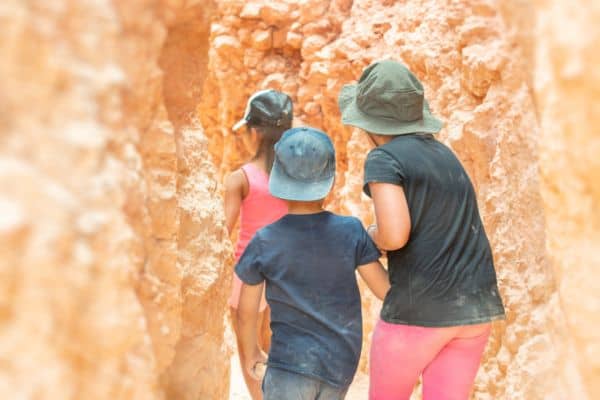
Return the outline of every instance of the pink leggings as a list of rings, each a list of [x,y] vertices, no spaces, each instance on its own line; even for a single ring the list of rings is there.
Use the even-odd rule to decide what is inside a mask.
[[[475,325],[435,328],[385,323],[381,319],[377,324],[373,335],[370,359],[370,381],[369,400],[408,400],[418,379],[422,374],[423,386],[423,400],[467,400],[469,396],[491,329],[491,323]]]

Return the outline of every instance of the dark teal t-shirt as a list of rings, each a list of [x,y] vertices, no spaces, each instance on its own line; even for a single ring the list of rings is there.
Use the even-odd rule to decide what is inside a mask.
[[[375,261],[380,257],[380,253],[357,218],[336,215],[327,211],[315,214],[301,215],[289,214],[258,231],[243,253],[235,269],[236,273],[245,284],[254,285],[266,281],[266,298],[271,310],[272,342],[267,365],[321,380],[337,387],[345,387],[350,384],[356,371],[361,351],[362,339],[362,323],[360,295],[355,274],[356,267]]]
[[[479,213],[475,192],[469,178],[461,164],[449,148],[429,134],[401,135],[370,152],[365,163],[364,192],[369,195],[368,182],[381,182],[402,186],[408,203],[411,221],[410,239],[403,248],[387,252],[391,288],[384,301],[381,317],[385,322],[424,326],[451,326],[486,322],[504,317],[504,309],[498,290],[491,249]]]

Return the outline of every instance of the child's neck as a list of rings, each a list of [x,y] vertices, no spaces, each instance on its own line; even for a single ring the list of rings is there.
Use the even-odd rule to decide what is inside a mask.
[[[302,201],[287,201],[288,211],[289,214],[312,214],[319,213],[325,210],[323,208],[323,203],[322,199],[317,201],[304,202]]]
[[[250,163],[255,165],[257,167],[266,172],[266,156],[258,156],[250,161]]]

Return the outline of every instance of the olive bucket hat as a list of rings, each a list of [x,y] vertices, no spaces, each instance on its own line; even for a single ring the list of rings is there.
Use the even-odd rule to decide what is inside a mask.
[[[397,135],[415,133],[438,133],[444,124],[430,113],[428,102],[424,99],[424,90],[420,81],[401,63],[390,60],[386,60],[373,63],[364,70],[358,83],[344,86],[339,95],[338,102],[342,116],[342,123],[363,129],[371,133],[385,135]]]

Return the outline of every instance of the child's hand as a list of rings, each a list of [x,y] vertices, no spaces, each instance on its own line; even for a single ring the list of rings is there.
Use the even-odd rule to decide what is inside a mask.
[[[249,356],[245,361],[245,366],[246,370],[250,377],[258,381],[262,381],[266,370],[267,354],[260,349],[256,348],[252,355]]]
[[[372,224],[368,226],[366,230],[368,235],[369,235],[377,247],[383,257],[387,256],[387,250],[381,248],[377,243],[375,239],[375,233],[377,230],[377,226],[376,224]]]

